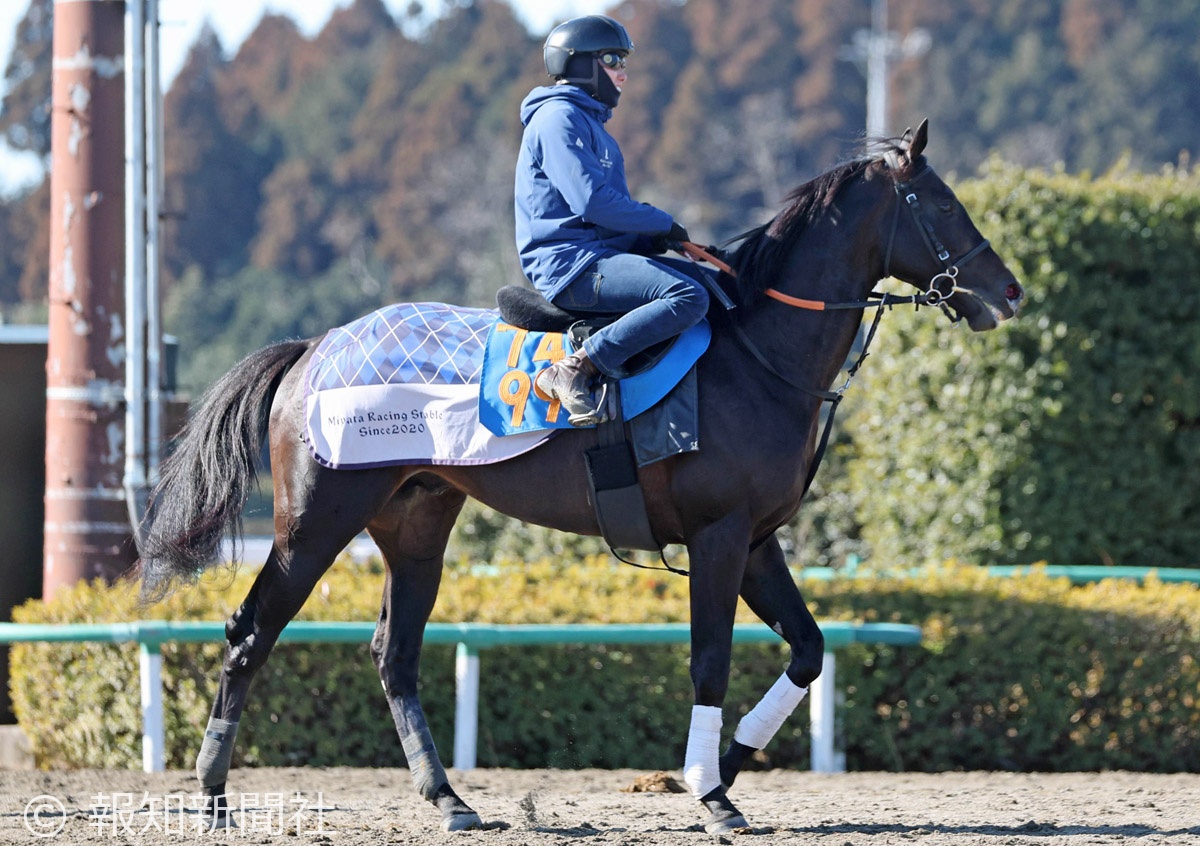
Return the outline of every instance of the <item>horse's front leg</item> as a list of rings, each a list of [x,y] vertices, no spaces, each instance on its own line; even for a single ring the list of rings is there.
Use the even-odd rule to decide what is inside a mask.
[[[730,746],[720,760],[720,779],[727,788],[732,785],[746,758],[755,751],[764,748],[805,696],[811,683],[821,673],[824,643],[823,636],[789,572],[778,540],[772,536],[750,553],[741,587],[741,595],[751,609],[769,626],[782,636],[791,648],[791,659],[786,670],[757,705],[740,721]]]
[[[685,756],[684,779],[691,792],[711,812],[704,829],[709,833],[721,833],[747,827],[747,822],[729,800],[720,777],[719,754],[723,702],[727,691],[730,670],[733,626],[749,540],[749,520],[742,514],[730,514],[696,532],[687,543],[690,561],[691,661],[690,667],[695,697]]]

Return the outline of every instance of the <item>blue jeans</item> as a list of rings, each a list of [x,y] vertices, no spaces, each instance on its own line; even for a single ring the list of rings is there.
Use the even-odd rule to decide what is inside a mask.
[[[627,359],[654,344],[680,334],[700,321],[708,310],[709,294],[701,280],[705,270],[688,260],[627,254],[619,254],[597,260],[552,300],[554,304],[569,312],[590,315],[620,313],[622,317],[591,335],[583,344],[587,355],[603,374],[613,376]]]

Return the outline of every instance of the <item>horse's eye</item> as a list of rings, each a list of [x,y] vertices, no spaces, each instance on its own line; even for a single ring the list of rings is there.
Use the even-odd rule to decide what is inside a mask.
[[[939,210],[945,214],[951,214],[954,210],[954,204],[949,201],[942,201],[938,203]]]

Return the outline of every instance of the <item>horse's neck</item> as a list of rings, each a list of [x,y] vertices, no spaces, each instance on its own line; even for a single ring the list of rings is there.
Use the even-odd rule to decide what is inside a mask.
[[[795,308],[773,301],[762,294],[743,317],[745,329],[750,332],[772,363],[791,372],[797,382],[813,390],[826,390],[837,376],[851,349],[863,312],[856,310],[811,311]],[[773,287],[792,296],[829,303],[855,302],[865,300],[881,273],[872,259],[872,243],[863,238],[851,239],[831,225],[815,227],[801,237],[788,262]]]

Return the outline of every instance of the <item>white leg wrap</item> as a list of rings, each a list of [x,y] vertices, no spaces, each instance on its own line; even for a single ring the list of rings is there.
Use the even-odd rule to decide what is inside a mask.
[[[700,798],[720,786],[719,761],[719,750],[722,721],[722,712],[720,707],[693,705],[684,766],[684,780],[695,797]]]
[[[808,688],[802,688],[795,685],[785,673],[776,682],[753,709],[741,719],[737,727],[734,738],[736,742],[755,749],[761,749],[765,747],[808,692]]]

